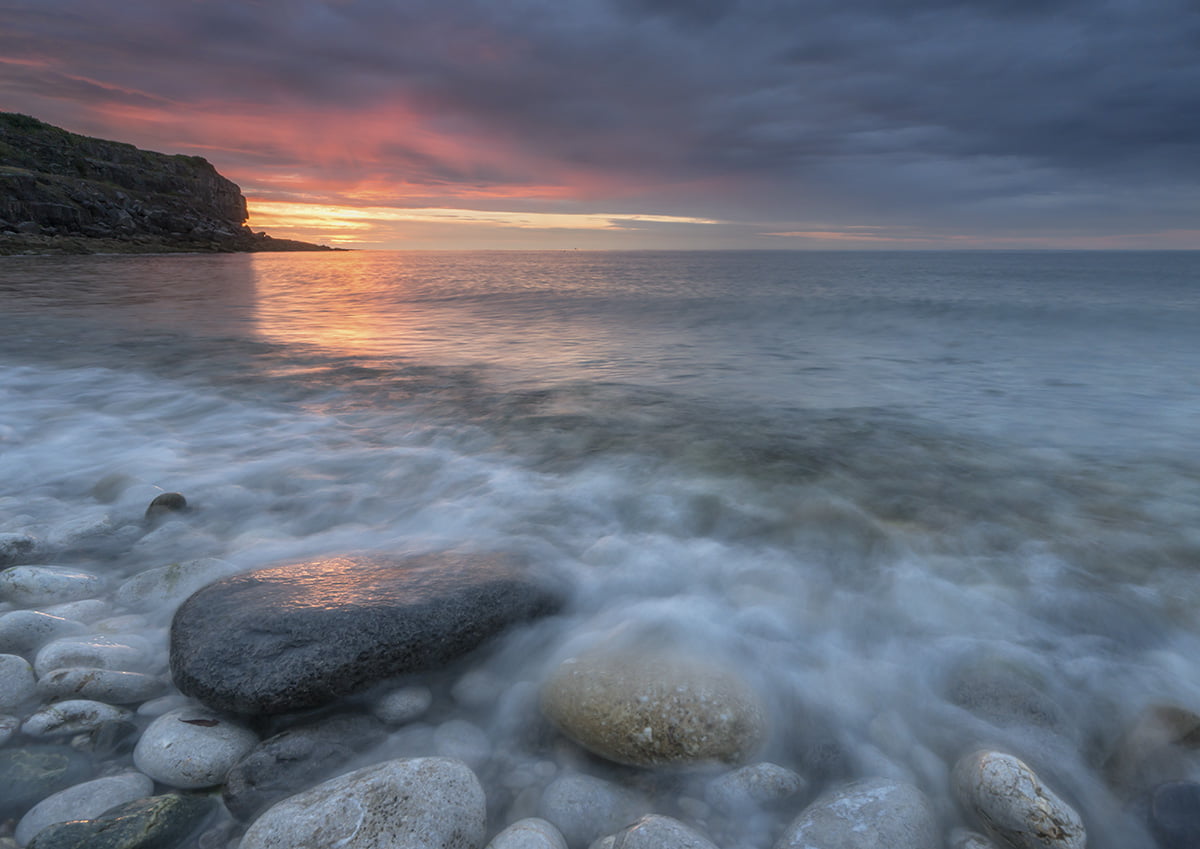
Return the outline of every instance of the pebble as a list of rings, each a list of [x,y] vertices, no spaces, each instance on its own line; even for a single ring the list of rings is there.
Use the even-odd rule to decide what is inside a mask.
[[[94,818],[115,806],[148,796],[153,792],[153,781],[148,777],[139,773],[131,772],[124,774],[100,778],[85,782],[55,793],[37,804],[25,814],[17,825],[14,836],[20,845],[24,846],[43,829],[55,823]]]
[[[111,615],[112,607],[110,603],[101,599],[91,598],[44,607],[40,612],[50,615],[86,624],[95,622]]]
[[[82,667],[55,669],[37,681],[37,692],[47,698],[81,697],[116,704],[142,703],[161,694],[166,688],[165,682],[156,677],[140,673]]]
[[[571,849],[583,849],[598,838],[612,834],[647,811],[649,806],[634,793],[607,781],[583,774],[568,774],[557,778],[544,789],[536,814],[557,827]]]
[[[713,807],[727,814],[751,809],[790,798],[804,791],[808,784],[798,773],[767,761],[746,766],[726,773],[711,781],[706,788],[705,798]]]
[[[660,815],[648,815],[641,818],[614,835],[613,849],[717,849],[714,843],[698,832],[675,819]]]
[[[485,849],[567,849],[566,841],[559,830],[546,820],[535,817],[528,817],[520,820],[507,827],[494,837]]]
[[[81,516],[55,527],[46,540],[52,550],[64,550],[78,548],[112,535],[118,528],[117,522],[108,513],[95,516]]]
[[[390,724],[401,725],[419,718],[432,705],[433,695],[429,688],[421,685],[411,685],[389,691],[376,700],[370,708],[373,715],[380,720]]]
[[[222,793],[226,808],[236,818],[247,822],[273,804],[334,774],[358,754],[380,744],[385,738],[386,728],[371,716],[351,714],[331,716],[307,725],[294,726],[259,743],[227,773]]]
[[[89,758],[65,746],[53,745],[35,745],[0,750],[0,787],[5,789],[0,795],[0,821],[22,815],[36,803],[56,792],[90,778],[92,773],[92,766]]]
[[[257,744],[258,738],[250,729],[221,715],[203,708],[182,708],[167,713],[154,720],[141,736],[133,753],[133,759],[137,768],[162,784],[181,789],[211,787],[222,783],[230,769]]]
[[[922,792],[910,784],[884,779],[867,779],[838,788],[817,799],[792,822],[775,845],[775,849],[807,849],[815,846],[843,849],[925,849],[942,845],[933,806]]]
[[[184,512],[187,508],[187,500],[181,493],[173,492],[163,492],[155,497],[148,506],[145,513],[145,518],[149,520],[157,519],[173,513]]]
[[[169,794],[138,799],[110,809],[94,819],[65,822],[52,825],[39,832],[30,843],[27,849],[173,849],[182,845],[199,828],[215,807],[213,800],[203,796]]]
[[[22,565],[8,568],[0,573],[0,600],[5,600],[22,607],[30,608],[50,604],[58,604],[96,596],[104,586],[101,578],[89,572],[53,565]]]
[[[677,765],[740,761],[757,749],[765,734],[765,712],[755,693],[733,672],[689,656],[644,651],[621,653],[596,653],[566,660],[549,677],[542,690],[542,711],[566,735],[590,751],[615,762],[637,766]]]
[[[1200,845],[1200,784],[1191,781],[1168,782],[1156,788],[1151,795],[1149,810],[1149,822],[1150,828],[1162,849],[1194,849]]]
[[[38,651],[33,666],[39,678],[45,677],[53,670],[79,667],[128,671],[146,671],[151,665],[152,651],[149,642],[140,636],[130,634],[110,637],[95,635],[87,637],[74,637],[59,639],[45,645]]]
[[[14,709],[33,698],[36,692],[36,681],[32,667],[23,657],[10,654],[0,654],[0,710]]]
[[[1085,828],[1077,812],[1046,786],[1029,766],[1015,756],[995,751],[982,750],[963,756],[953,769],[950,783],[964,810],[978,818],[986,833],[1019,849],[1082,849],[1086,844]]]
[[[343,775],[277,803],[255,821],[242,838],[239,849],[325,849],[333,845],[343,849],[480,849],[484,844],[486,811],[484,792],[474,773],[462,762],[438,758],[387,761]]]
[[[63,736],[93,731],[108,723],[121,722],[129,719],[132,715],[131,711],[102,702],[84,699],[73,699],[48,705],[31,715],[22,725],[22,732],[28,736],[41,738]]]
[[[35,556],[39,544],[37,538],[31,535],[23,533],[0,533],[0,567],[7,567],[18,564]]]
[[[238,569],[233,563],[214,558],[201,558],[155,567],[132,576],[119,585],[114,595],[115,603],[127,609],[142,610],[176,606],[199,589],[219,579],[236,573]]]
[[[80,622],[45,612],[30,610],[15,610],[0,616],[0,651],[18,655],[31,656],[45,644],[56,639],[84,634],[88,629]]]
[[[948,849],[998,849],[997,845],[985,836],[973,831],[961,828],[956,828],[951,832],[948,843]]]

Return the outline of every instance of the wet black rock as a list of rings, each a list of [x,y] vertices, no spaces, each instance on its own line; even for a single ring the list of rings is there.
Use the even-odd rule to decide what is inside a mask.
[[[27,849],[175,849],[203,824],[216,807],[215,801],[209,797],[169,794],[136,800],[114,807],[95,819],[64,822],[49,826],[38,833],[28,844]]]
[[[0,750],[0,821],[19,816],[49,795],[91,778],[93,768],[89,758],[67,747],[47,745]]]
[[[187,510],[187,500],[182,494],[175,492],[165,492],[153,498],[145,513],[145,518],[149,520],[160,518],[168,514],[181,512]]]
[[[264,569],[219,580],[193,594],[178,610],[171,625],[171,671],[178,689],[215,709],[247,714],[271,714],[321,706],[392,676],[436,668],[463,655],[515,623],[553,612],[560,605],[560,592],[521,563],[505,555],[438,553],[402,558],[346,556]]]
[[[355,756],[384,739],[386,729],[382,723],[366,715],[339,715],[309,725],[295,727],[262,741],[226,774],[223,796],[226,807],[234,817],[247,822],[279,800],[305,789],[332,775]]]
[[[1156,788],[1151,797],[1149,810],[1150,828],[1162,849],[1194,849],[1200,845],[1200,783],[1187,781],[1166,783]]]

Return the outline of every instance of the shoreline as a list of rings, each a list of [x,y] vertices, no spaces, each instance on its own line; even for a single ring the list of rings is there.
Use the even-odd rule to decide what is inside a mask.
[[[127,239],[64,235],[17,234],[3,233],[0,237],[0,256],[17,256],[184,253],[190,254],[226,253],[289,252],[346,252],[350,250],[287,239],[280,239],[261,233],[231,239],[215,240],[176,240],[145,236]]]

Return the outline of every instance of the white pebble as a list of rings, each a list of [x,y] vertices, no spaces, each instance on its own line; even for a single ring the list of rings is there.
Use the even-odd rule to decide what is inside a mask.
[[[0,600],[7,600],[18,606],[31,607],[68,602],[96,596],[103,587],[103,579],[91,573],[66,567],[51,565],[22,565],[12,567],[0,572]]]
[[[126,634],[118,637],[98,636],[63,638],[47,644],[38,652],[33,665],[39,679],[55,669],[82,667],[128,671],[148,671],[152,661],[152,651],[149,643],[142,637]]]
[[[40,610],[44,613],[85,624],[92,623],[111,615],[112,607],[110,603],[101,599],[91,598],[45,607]]]
[[[160,716],[146,729],[134,750],[133,759],[138,768],[159,782],[180,789],[211,787],[221,783],[230,769],[257,744],[258,738],[250,729],[222,715],[204,708],[180,708]]]
[[[31,610],[15,610],[0,616],[0,651],[15,654],[30,656],[47,643],[56,639],[84,634],[88,630],[82,623],[44,612]]]

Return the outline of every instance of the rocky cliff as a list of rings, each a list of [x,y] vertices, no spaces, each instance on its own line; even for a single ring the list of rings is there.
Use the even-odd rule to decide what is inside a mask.
[[[55,252],[234,251],[326,249],[319,246],[252,233],[246,226],[247,204],[237,184],[221,176],[203,157],[163,154],[141,150],[129,144],[76,135],[23,115],[0,112],[0,254],[51,251]]]

